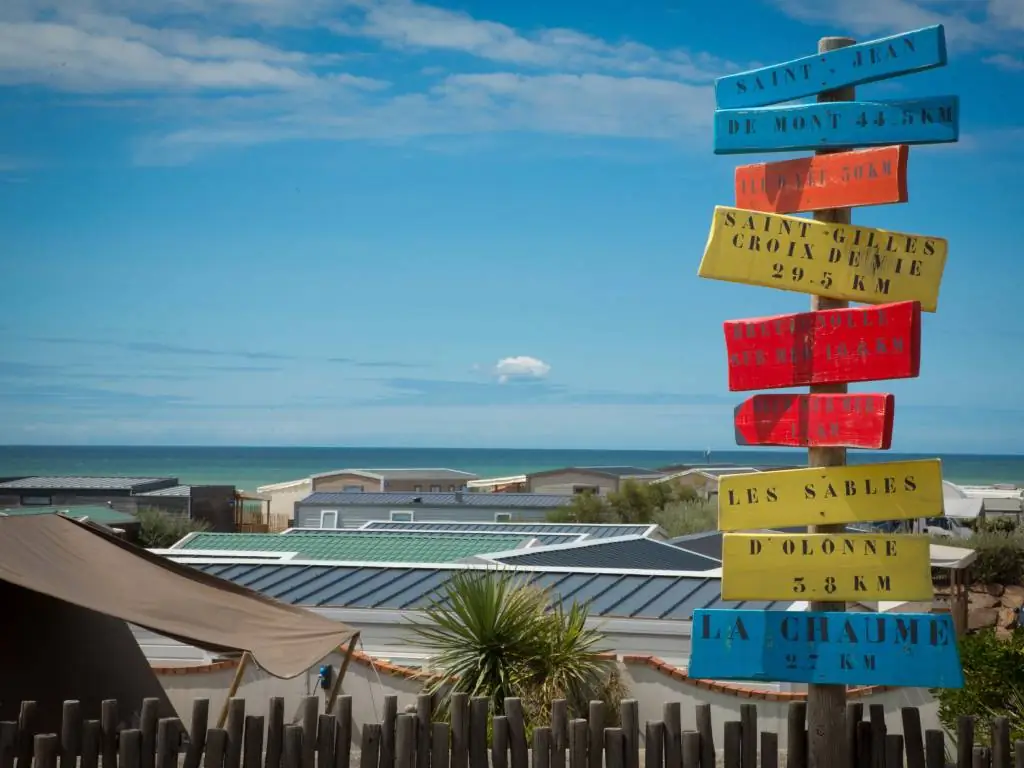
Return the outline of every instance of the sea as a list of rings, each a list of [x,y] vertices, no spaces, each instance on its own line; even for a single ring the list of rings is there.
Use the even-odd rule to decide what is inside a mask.
[[[251,491],[262,485],[307,477],[311,474],[346,468],[411,468],[442,467],[468,471],[483,477],[507,476],[569,466],[633,466],[651,468],[679,464],[699,466],[725,464],[795,466],[806,462],[806,450],[734,450],[712,451],[709,459],[703,450],[611,450],[310,447],[225,447],[51,446],[0,446],[0,478],[47,475],[87,476],[175,477],[183,484],[228,484]],[[917,458],[942,458],[944,478],[960,485],[1006,483],[1024,485],[1024,455],[901,454],[890,452],[857,452],[849,451],[849,463],[892,461]]]

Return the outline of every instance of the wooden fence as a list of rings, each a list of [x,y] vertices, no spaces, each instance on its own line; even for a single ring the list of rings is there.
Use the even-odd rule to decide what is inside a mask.
[[[116,701],[102,701],[99,719],[84,719],[79,702],[65,701],[60,734],[35,732],[36,702],[22,702],[18,721],[0,721],[0,768],[151,768],[641,768],[781,768],[807,768],[805,702],[788,705],[788,751],[780,756],[777,733],[759,730],[756,704],[743,704],[739,720],[724,723],[723,744],[714,744],[710,704],[696,706],[696,731],[683,730],[680,703],[665,703],[662,721],[645,723],[642,735],[636,700],[622,700],[617,727],[605,727],[609,720],[603,702],[592,702],[586,719],[569,719],[566,701],[553,702],[550,725],[527,729],[520,700],[506,699],[504,715],[491,716],[487,699],[455,694],[446,721],[435,720],[431,696],[421,694],[413,711],[399,713],[396,696],[385,696],[382,723],[366,725],[354,740],[351,697],[339,695],[330,714],[320,713],[318,697],[305,698],[294,721],[286,724],[284,698],[271,698],[267,716],[246,715],[244,698],[229,699],[223,728],[211,728],[209,700],[194,700],[189,729],[177,718],[158,718],[158,700],[148,698],[130,719],[135,727],[124,727]],[[871,705],[866,720],[862,703],[848,704],[847,728],[852,768],[1024,768],[1024,740],[1011,747],[1009,723],[1005,717],[992,721],[990,746],[974,746],[975,719],[961,717],[949,764],[945,734],[940,730],[923,731],[917,708],[902,709],[902,734],[887,733],[882,705]]]

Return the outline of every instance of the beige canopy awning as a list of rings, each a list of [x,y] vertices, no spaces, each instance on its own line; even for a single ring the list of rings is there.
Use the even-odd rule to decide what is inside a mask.
[[[176,563],[125,542],[100,527],[56,514],[18,517],[0,517],[0,580],[91,610],[212,651],[247,651],[261,668],[275,677],[292,678],[301,674],[357,634],[352,628],[304,609],[277,602],[254,591]]]

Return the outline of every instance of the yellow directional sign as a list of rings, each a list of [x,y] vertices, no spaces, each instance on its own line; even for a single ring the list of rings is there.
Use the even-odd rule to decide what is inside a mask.
[[[716,206],[708,240],[698,274],[702,277],[872,304],[905,301],[919,301],[923,311],[936,312],[940,285],[948,251],[946,239],[843,224],[816,221],[801,217]]]
[[[941,516],[943,512],[941,460],[929,459],[835,467],[822,467],[724,475],[719,481],[718,504],[718,528],[723,531],[730,531],[812,525],[837,524]]]
[[[779,534],[725,534],[723,546],[722,599],[729,601],[821,600],[830,601],[930,601],[933,597],[928,536],[914,535]]]

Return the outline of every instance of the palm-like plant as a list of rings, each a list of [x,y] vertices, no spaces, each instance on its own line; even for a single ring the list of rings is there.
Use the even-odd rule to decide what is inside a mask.
[[[607,675],[608,661],[597,648],[601,634],[586,627],[587,608],[574,602],[567,610],[559,604],[549,611],[550,594],[529,584],[527,580],[506,569],[458,572],[446,584],[441,598],[425,610],[426,621],[414,622],[414,630],[425,647],[434,651],[433,667],[439,675],[427,688],[438,697],[438,710],[446,711],[452,691],[490,698],[494,711],[502,712],[506,696],[520,696],[530,709],[547,706],[553,698],[567,698],[575,711],[600,689]]]

